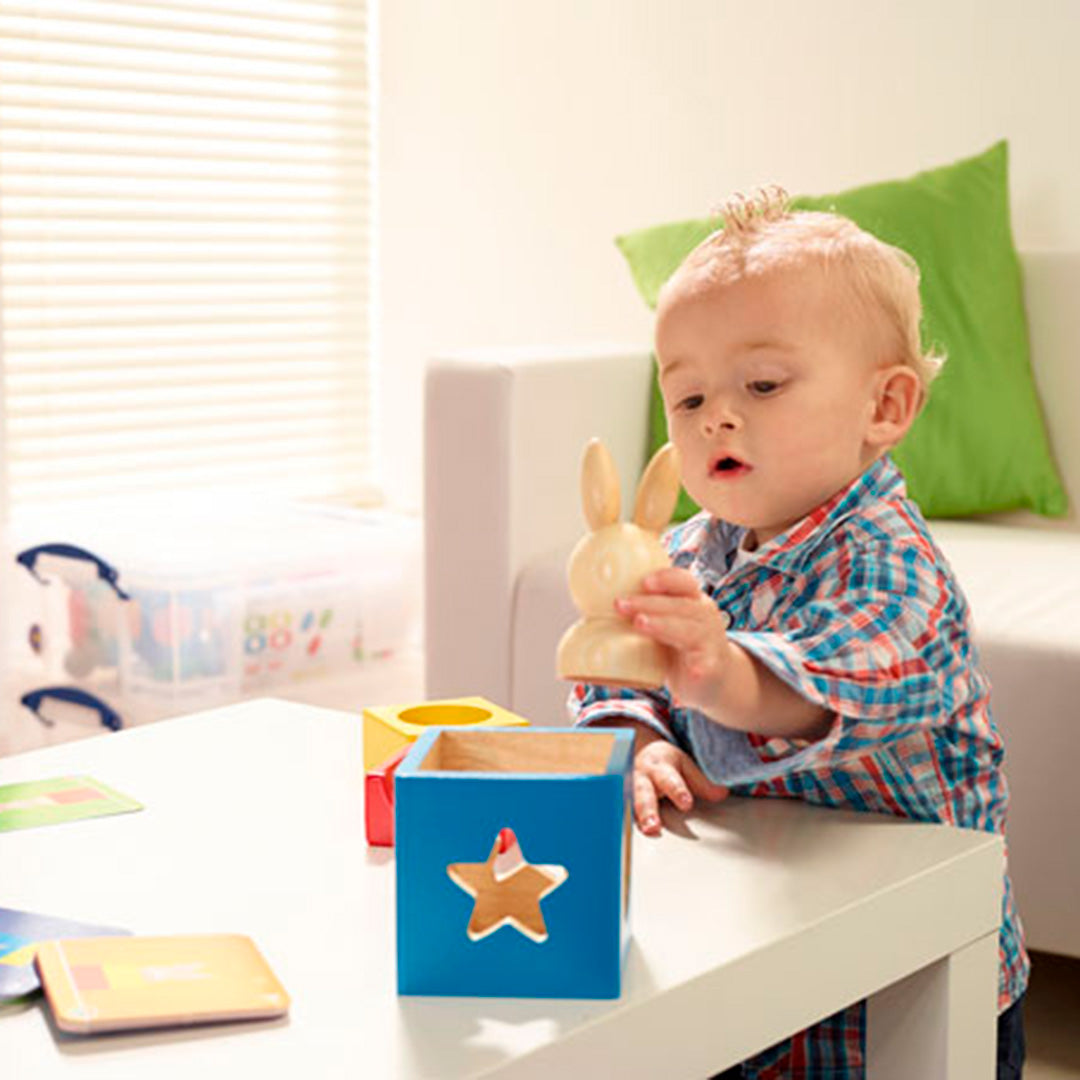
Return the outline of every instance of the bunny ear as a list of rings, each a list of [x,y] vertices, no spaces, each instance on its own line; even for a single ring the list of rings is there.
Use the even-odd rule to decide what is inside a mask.
[[[667,443],[657,451],[651,460],[638,487],[633,518],[634,523],[653,532],[661,532],[669,522],[676,506],[680,487],[679,470],[680,465],[678,451],[672,443]]]
[[[601,440],[594,438],[586,446],[582,463],[581,492],[586,520],[591,530],[596,531],[619,520],[620,496],[618,477],[614,459]]]

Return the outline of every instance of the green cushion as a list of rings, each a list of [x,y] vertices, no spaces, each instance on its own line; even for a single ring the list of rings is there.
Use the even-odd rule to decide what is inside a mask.
[[[1052,517],[1067,513],[1067,496],[1052,458],[1032,374],[1020,268],[1011,234],[1008,186],[1008,145],[1003,140],[982,154],[901,180],[882,182],[831,195],[795,198],[795,208],[837,211],[883,240],[909,252],[920,266],[924,343],[947,353],[947,362],[932,386],[925,408],[893,456],[905,475],[909,493],[928,517],[958,517],[1023,508]],[[661,225],[617,238],[645,302],[654,308],[660,288],[690,250],[720,225],[716,218]],[[666,423],[659,388],[653,380],[650,437],[652,450],[667,440]],[[682,521],[698,509],[683,491],[675,514]]]

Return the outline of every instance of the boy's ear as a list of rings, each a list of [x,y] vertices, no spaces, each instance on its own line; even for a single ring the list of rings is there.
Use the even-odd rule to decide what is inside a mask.
[[[910,428],[920,410],[924,400],[924,391],[918,376],[909,365],[895,364],[885,368],[877,375],[872,413],[866,436],[867,442],[879,449],[887,449],[899,443]]]

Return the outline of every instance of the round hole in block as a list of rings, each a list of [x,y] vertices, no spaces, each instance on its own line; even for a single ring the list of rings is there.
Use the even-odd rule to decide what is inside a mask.
[[[492,711],[477,706],[450,704],[433,704],[413,707],[399,713],[399,719],[403,722],[420,726],[459,726],[476,724],[492,719]]]

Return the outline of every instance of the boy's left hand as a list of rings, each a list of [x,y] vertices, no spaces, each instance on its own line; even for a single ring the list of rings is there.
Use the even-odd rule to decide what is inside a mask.
[[[651,573],[642,581],[642,592],[615,600],[615,609],[618,614],[632,622],[634,629],[668,647],[667,686],[679,703],[709,713],[715,705],[719,685],[733,648],[726,637],[728,618],[701,589],[695,577],[686,569],[670,568]]]

